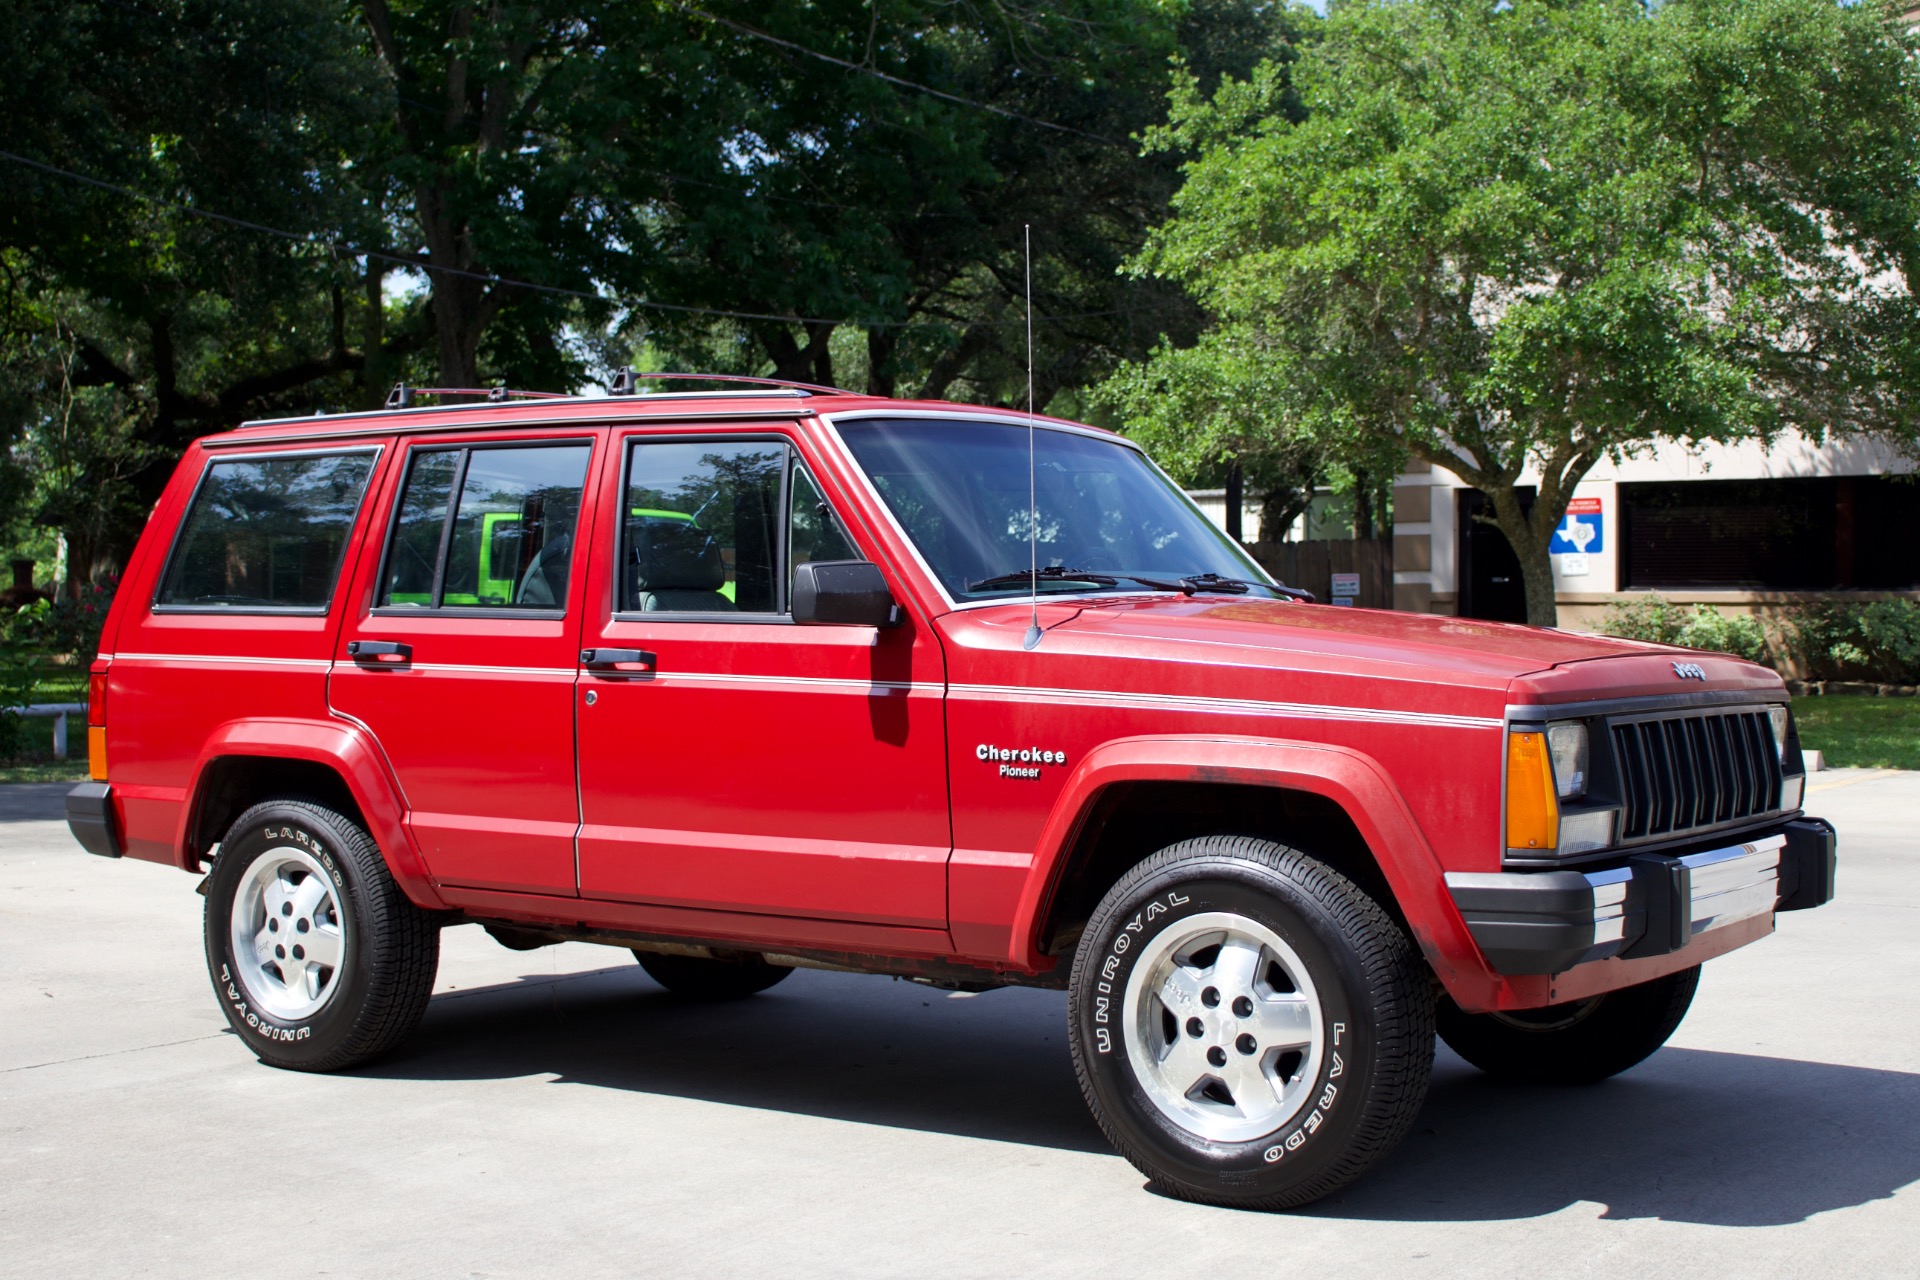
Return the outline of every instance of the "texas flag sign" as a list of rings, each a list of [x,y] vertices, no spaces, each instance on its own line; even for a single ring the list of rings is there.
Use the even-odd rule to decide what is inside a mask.
[[[1551,539],[1549,552],[1556,555],[1569,554],[1586,555],[1604,550],[1604,523],[1601,498],[1575,498],[1570,502],[1566,513]]]

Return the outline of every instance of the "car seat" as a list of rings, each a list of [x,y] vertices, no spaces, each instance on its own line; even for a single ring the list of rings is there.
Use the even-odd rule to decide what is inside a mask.
[[[570,531],[549,543],[536,554],[520,583],[515,599],[515,604],[538,608],[559,608],[564,606],[569,569],[572,538]]]
[[[632,559],[627,572],[627,608],[640,611],[702,612],[735,612],[736,604],[720,592],[727,578],[719,547],[708,533],[687,522],[646,522],[631,528]]]

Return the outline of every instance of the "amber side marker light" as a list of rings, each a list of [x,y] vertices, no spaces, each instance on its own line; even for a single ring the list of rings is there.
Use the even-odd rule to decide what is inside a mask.
[[[87,733],[89,776],[94,781],[107,781],[108,767],[106,747],[106,707],[108,679],[105,665],[97,663],[90,671],[88,688]]]
[[[1548,753],[1546,735],[1542,732],[1510,732],[1508,740],[1506,790],[1506,844],[1509,849],[1555,850],[1558,842],[1559,817],[1556,789]]]

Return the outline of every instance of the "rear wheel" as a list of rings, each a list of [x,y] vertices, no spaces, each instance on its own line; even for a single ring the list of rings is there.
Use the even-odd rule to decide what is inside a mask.
[[[230,1025],[264,1063],[293,1069],[325,1072],[358,1065],[391,1050],[420,1020],[430,997],[437,967],[439,935],[435,919],[409,901],[394,883],[372,838],[353,819],[317,801],[289,797],[255,805],[237,818],[223,841],[206,886],[205,937],[210,976]]]
[[[712,1001],[740,999],[768,989],[792,973],[791,967],[770,963],[757,953],[714,952],[711,958],[635,950],[634,955],[646,973],[669,992],[689,999]]]
[[[1589,1085],[1636,1066],[1663,1045],[1685,1017],[1697,988],[1700,970],[1697,966],[1639,985],[1544,1009],[1497,1013],[1467,1014],[1447,999],[1440,1004],[1437,1021],[1439,1037],[1465,1060],[1491,1075],[1520,1082]]]
[[[1237,1207],[1279,1209],[1311,1202],[1358,1178],[1405,1135],[1422,1103],[1432,1059],[1433,998],[1424,966],[1403,931],[1352,881],[1299,852],[1261,839],[1213,837],[1171,845],[1128,873],[1105,897],[1081,938],[1070,983],[1070,1038],[1077,1074],[1092,1111],[1114,1146],[1161,1189],[1182,1198]]]

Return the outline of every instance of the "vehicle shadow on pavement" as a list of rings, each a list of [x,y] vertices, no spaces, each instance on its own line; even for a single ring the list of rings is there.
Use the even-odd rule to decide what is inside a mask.
[[[562,978],[530,973],[521,982],[437,995],[422,1026],[397,1055],[355,1073],[389,1079],[499,1079],[551,1073],[558,1083],[628,1090],[842,1120],[1092,1153],[1111,1154],[1080,1096],[1065,1043],[1065,993],[1007,989],[968,997],[882,977],[799,971],[772,990],[742,1001],[704,1005],[665,994],[631,964]]]
[[[396,1056],[357,1073],[388,1079],[499,1079],[551,1074],[557,1083],[617,1089],[1087,1153],[1113,1154],[1087,1112],[1071,1071],[1063,993],[1006,989],[970,998],[883,978],[801,971],[762,996],[706,1006],[667,996],[630,964],[559,977],[531,972],[515,982],[437,996],[421,1029]],[[1559,1088],[1499,1084],[1440,1047],[1430,1097],[1406,1143],[1350,1190],[1298,1212],[1335,1219],[1447,1222],[1533,1218],[1590,1202],[1607,1219],[1649,1218],[1723,1226],[1778,1226],[1890,1196],[1920,1178],[1920,1074],[1670,1047],[1629,1073],[1593,1087]]]
[[[1723,1226],[1776,1226],[1884,1198],[1920,1179],[1920,1075],[1769,1057],[1669,1047],[1637,1069],[1596,1086],[1573,1088],[1502,1085],[1466,1066],[1442,1048],[1428,1102],[1405,1145],[1353,1189],[1304,1212],[1340,1219],[1458,1221],[1529,1218],[1554,1213],[1580,1202],[1598,1203],[1606,1220],[1645,1218]]]

